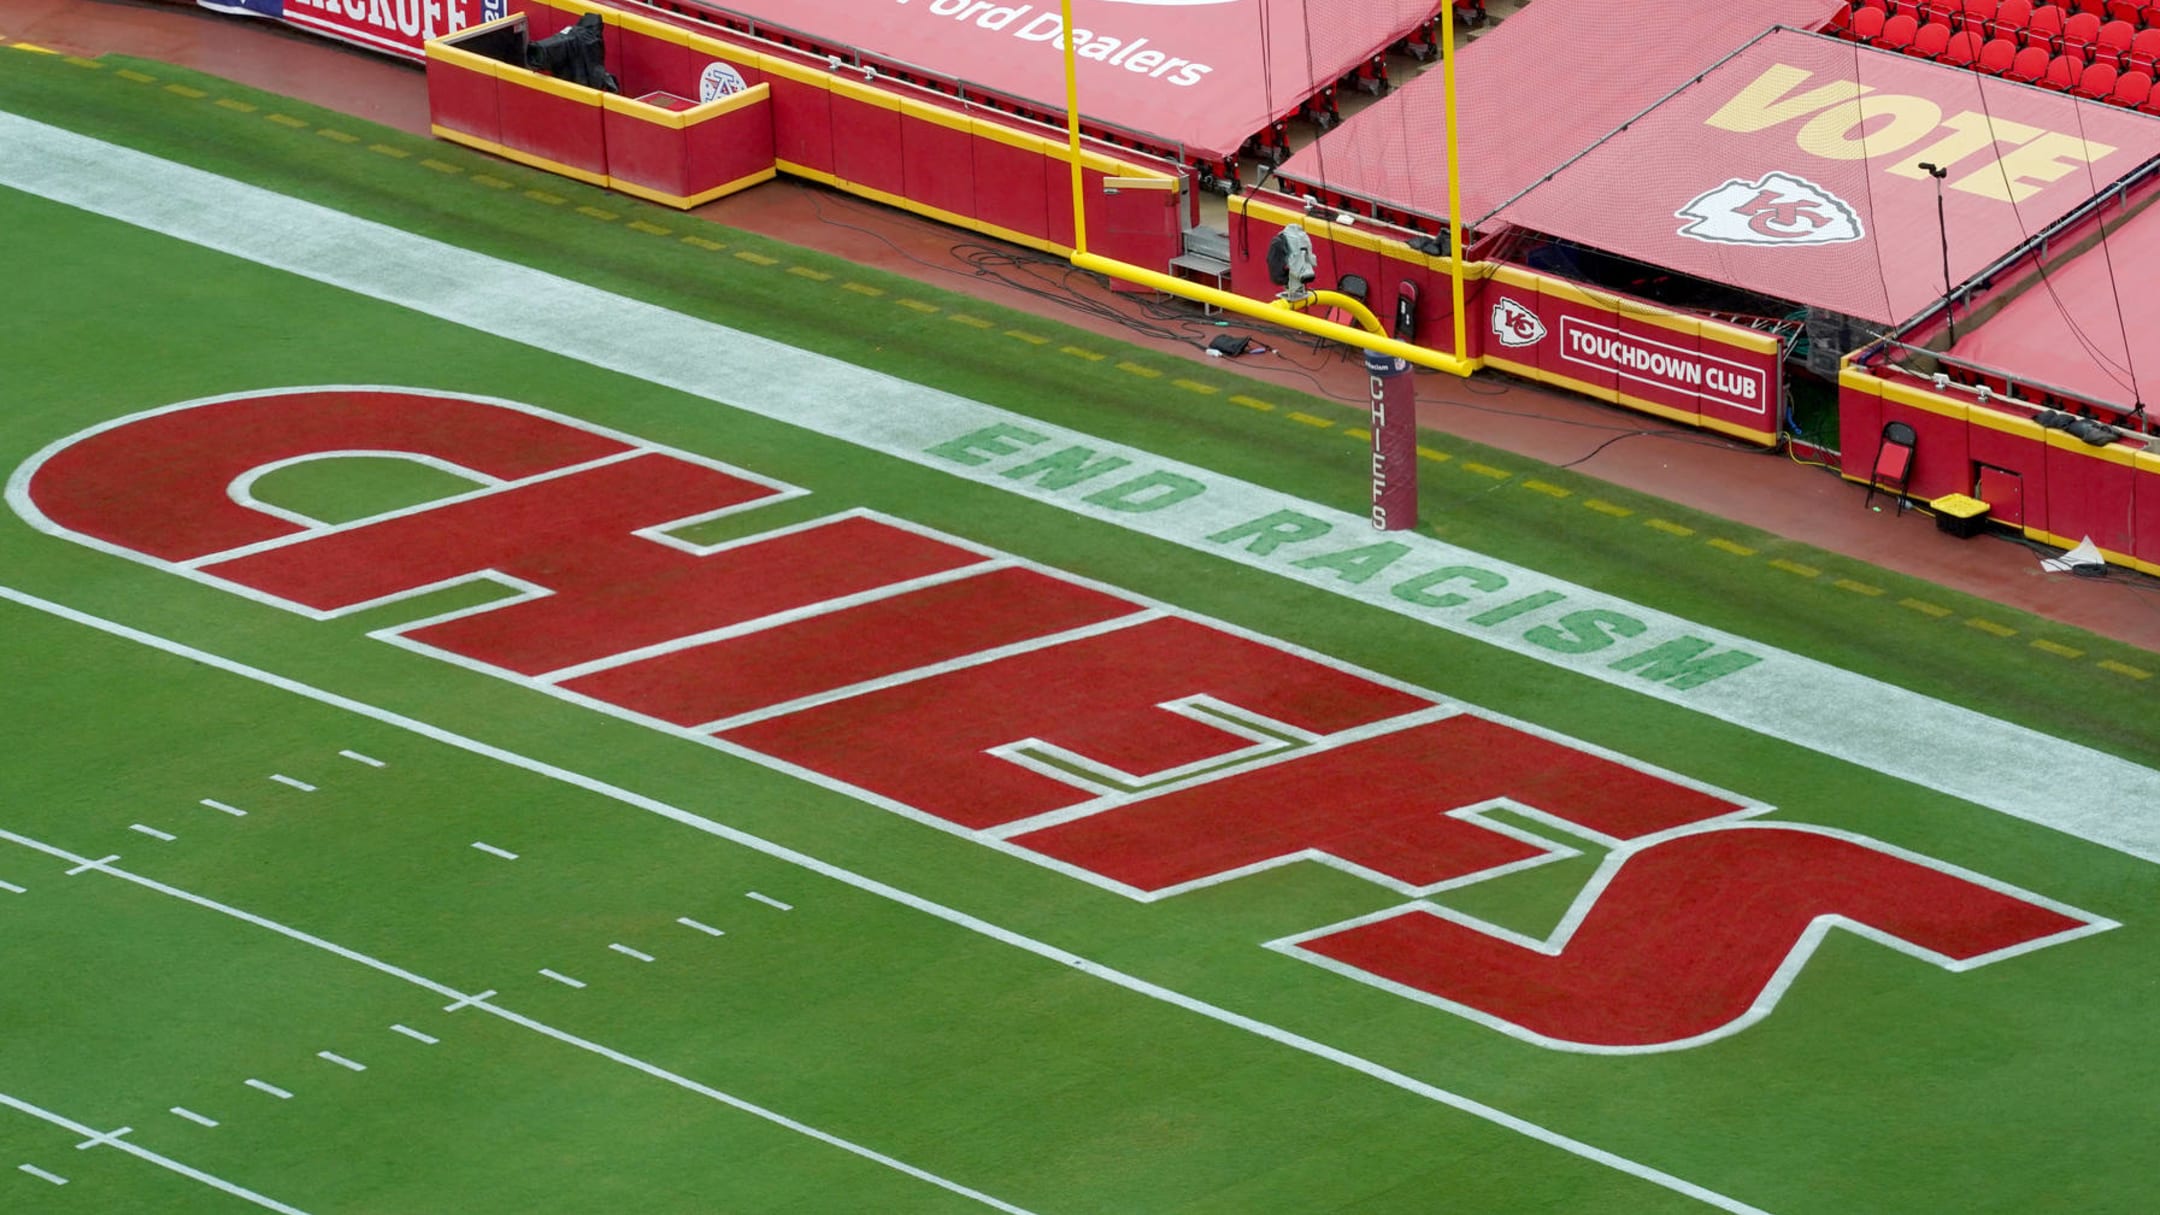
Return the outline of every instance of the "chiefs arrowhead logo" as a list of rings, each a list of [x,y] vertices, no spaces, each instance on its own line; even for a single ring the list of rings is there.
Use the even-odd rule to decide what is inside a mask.
[[[1517,348],[1535,345],[1547,335],[1547,329],[1536,314],[1515,300],[1503,298],[1494,305],[1491,315],[1491,323],[1494,336],[1503,347]]]
[[[1753,245],[1818,245],[1861,241],[1865,233],[1858,215],[1848,204],[1817,184],[1786,173],[1772,172],[1751,183],[1736,178],[1695,198],[1675,215],[1689,221],[1677,234],[1708,242]]]

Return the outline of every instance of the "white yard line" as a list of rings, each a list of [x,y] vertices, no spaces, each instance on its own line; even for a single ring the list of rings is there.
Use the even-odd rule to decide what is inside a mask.
[[[747,892],[746,897],[782,911],[789,911],[793,909],[792,905],[755,891]]]
[[[394,1024],[389,1028],[393,1031],[427,1045],[439,1044],[439,1039],[435,1037],[399,1024]]]
[[[495,992],[468,995],[424,976],[286,925],[146,877],[100,864],[98,872],[284,936],[453,1000],[450,1010],[472,1007],[552,1039],[599,1056],[805,1136],[1010,1215],[1032,1215],[1029,1211],[759,1105],[488,1002]],[[0,839],[61,860],[78,862],[82,859],[66,850],[1,828]],[[252,1078],[246,1084],[287,1099],[291,1094]],[[61,1123],[89,1137],[98,1133],[76,1123]],[[133,1145],[121,1142],[114,1145],[140,1155]],[[0,1102],[26,1108],[0,1094]]]
[[[633,948],[617,943],[611,943],[608,948],[613,951],[617,952],[642,962],[650,963],[655,960],[654,956]]]
[[[289,1100],[294,1095],[289,1091],[254,1078],[249,1078],[244,1082],[247,1086],[263,1092],[282,1100]]]
[[[317,792],[317,786],[283,774],[272,774],[269,779],[303,792]]]
[[[363,1065],[337,1054],[327,1051],[319,1051],[317,1057],[339,1066],[355,1072],[363,1072],[368,1069]]]
[[[220,801],[208,798],[199,800],[200,805],[237,817],[246,817],[246,811]]]
[[[576,989],[582,989],[588,986],[585,982],[576,979],[546,968],[542,968],[537,972],[541,975],[557,982]]]
[[[381,768],[386,766],[385,762],[351,750],[341,750],[338,754],[342,757],[355,761],[374,768]]]
[[[679,917],[676,922],[706,935],[717,937],[725,935],[722,930],[686,917]]]
[[[1322,524],[1342,547],[1375,539],[1361,517],[893,377],[19,117],[0,114],[0,184],[512,340],[891,455],[1294,580],[1572,671],[2147,859],[2160,862],[2160,773],[2072,742],[2049,736],[1412,533],[1390,534],[1405,547],[1402,570],[1470,566],[1502,576],[1510,598],[1550,595],[1547,606],[1500,626],[1477,623],[1487,601],[1439,610],[1395,594],[1390,578],[1352,582],[1327,569],[1294,566],[1302,547],[1276,557],[1211,537],[1275,512],[1290,512]],[[994,425],[1033,434],[1039,452],[1077,446],[1201,486],[1204,491],[1174,511],[1134,511],[1044,489],[1035,480],[1009,478],[995,459],[972,465],[928,449]],[[1689,691],[1614,667],[1617,649],[1562,653],[1535,643],[1529,634],[1557,613],[1614,611],[1646,626],[1631,646],[1690,637],[1759,657],[1757,664]]]
[[[907,907],[1090,976],[1261,1037],[1516,1132],[1566,1152],[1738,1215],[1763,1215],[1760,1209],[1669,1173],[1561,1133],[1495,1107],[1316,1040],[1187,995],[787,847],[624,788],[332,692],[0,585],[1,598],[383,723],[664,817]],[[484,1001],[323,940],[112,867],[113,856],[93,862],[1,829],[0,837],[76,863],[78,870],[95,870],[214,909],[396,975],[455,1000],[451,1010]]]
[[[504,859],[513,861],[519,859],[519,855],[501,848],[482,842],[475,841],[471,846],[475,849]]]
[[[220,1125],[217,1121],[200,1114],[181,1107],[171,1107],[170,1113],[185,1120],[207,1128],[215,1128]]]
[[[113,1139],[108,1142],[115,1149],[263,1208],[287,1215],[308,1215],[304,1211],[184,1164],[126,1140]],[[100,1138],[99,1133],[81,1123],[0,1092],[0,1104],[86,1137]],[[25,1165],[23,1169],[58,1184],[65,1182],[52,1175]]]
[[[177,839],[175,835],[141,824],[132,824],[130,829],[166,842],[171,842]]]

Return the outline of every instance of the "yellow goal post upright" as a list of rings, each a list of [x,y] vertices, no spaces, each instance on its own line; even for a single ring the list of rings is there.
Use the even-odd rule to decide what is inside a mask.
[[[1106,275],[1217,308],[1466,378],[1477,369],[1476,361],[1468,357],[1457,128],[1454,11],[1453,0],[1443,0],[1441,42],[1447,167],[1449,272],[1451,281],[1452,351],[1442,351],[1389,337],[1368,308],[1347,296],[1322,290],[1308,291],[1305,302],[1340,306],[1360,320],[1360,327],[1336,323],[1299,310],[1301,303],[1257,300],[1090,252],[1087,246],[1085,199],[1076,45],[1073,37],[1072,0],[1060,0],[1074,231],[1071,263],[1077,268]]]

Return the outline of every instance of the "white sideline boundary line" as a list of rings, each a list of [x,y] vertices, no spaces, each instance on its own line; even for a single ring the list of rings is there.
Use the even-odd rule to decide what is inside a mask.
[[[1541,662],[2152,861],[2160,855],[2160,771],[2061,739],[1427,537],[1399,533],[1420,566],[1466,562],[1504,575],[1513,596],[1542,589],[1573,610],[1604,607],[1653,624],[1647,640],[1686,636],[1756,655],[1758,664],[1698,689],[1682,691],[1613,668],[1603,650],[1562,657],[1520,633],[1479,628],[1462,615],[1435,614],[1391,593],[1386,578],[1355,584],[1214,539],[1218,531],[1285,509],[1326,523],[1336,541],[1372,537],[1361,516],[810,352],[17,116],[0,113],[0,184],[177,239],[838,440],[1344,597]],[[1083,446],[1207,488],[1175,519],[1067,499],[1007,476],[995,460],[973,467],[929,454],[927,448],[995,423],[1019,426],[1049,442]],[[27,500],[27,476],[50,449],[9,476],[8,499],[32,526],[66,536]],[[244,227],[217,218],[248,214]]]
[[[1011,1215],[1030,1215],[1034,1213],[736,1096],[705,1085],[603,1045],[539,1022],[489,1001],[495,991],[471,995],[408,970],[281,923],[135,873],[100,865],[96,871],[272,932],[454,1000],[446,1012],[472,1006],[531,1031],[597,1055],[787,1129]],[[0,839],[60,860],[81,861],[73,852],[0,828]],[[252,1078],[246,1084],[288,1099],[291,1094]],[[72,1123],[62,1123],[86,1136],[97,1137],[98,1132]],[[132,1150],[133,1144],[116,1141],[114,1146]],[[0,1093],[0,1103],[14,1103]]]
[[[2,599],[383,723],[664,817],[1143,995],[1333,1063],[1386,1084],[1736,1215],[1769,1215],[1757,1207],[1341,1049],[1134,976],[850,870],[626,789],[382,708],[0,585]],[[513,1020],[523,1020],[435,982],[267,920],[111,867],[109,860],[92,862],[0,829],[0,837],[243,919]],[[735,1098],[706,1094],[785,1125],[800,1126],[785,1117]],[[889,1159],[809,1127],[803,1131],[883,1162]],[[575,1045],[614,1057],[607,1049],[578,1040]],[[913,1167],[890,1160],[891,1165],[915,1175]],[[1001,1209],[1018,1210],[981,1196]]]
[[[263,1208],[287,1215],[308,1215],[304,1211],[192,1167],[124,1139],[104,1139],[105,1143],[120,1151]],[[0,1104],[88,1138],[103,1138],[100,1133],[85,1125],[7,1094],[0,1092]],[[54,1178],[26,1165],[23,1170],[36,1172],[50,1181]],[[54,1184],[65,1184],[64,1179]]]

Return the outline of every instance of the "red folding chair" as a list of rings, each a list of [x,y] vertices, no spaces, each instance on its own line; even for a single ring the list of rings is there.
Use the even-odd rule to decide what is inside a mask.
[[[1878,489],[1887,489],[1895,495],[1900,512],[1905,504],[1905,494],[1916,452],[1917,434],[1910,425],[1900,420],[1884,424],[1864,506],[1871,506],[1873,497]]]
[[[1930,23],[1919,28],[1911,44],[1905,50],[1906,54],[1933,59],[1942,55],[1951,36],[1951,29],[1947,24]]]
[[[1971,68],[1977,60],[1981,44],[1977,35],[1971,32],[1961,31],[1950,36],[1943,51],[1938,57],[1938,62],[1954,67]]]
[[[1981,48],[1976,66],[1979,71],[2001,77],[2010,70],[2017,54],[2017,48],[2008,38],[1998,38],[1985,43]]]
[[[2143,72],[2127,72],[2119,75],[2114,88],[2107,100],[2111,103],[2128,108],[2141,106],[2151,99],[2154,82],[2153,76]]]

